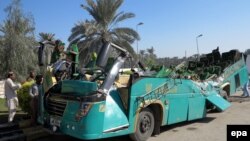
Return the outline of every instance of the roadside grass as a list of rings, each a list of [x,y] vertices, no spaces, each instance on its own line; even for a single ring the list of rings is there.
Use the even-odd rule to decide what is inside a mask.
[[[8,120],[8,109],[5,104],[5,98],[0,98],[0,125],[6,123]],[[23,113],[25,112],[21,111],[21,109],[19,106],[17,109],[17,112],[15,116],[14,121],[20,121],[20,120],[24,118],[22,117],[27,117],[27,113]]]
[[[0,98],[0,113],[3,113],[8,112],[8,109],[5,105],[5,99],[4,98]]]
[[[7,114],[8,114],[8,109],[5,103],[6,99],[5,101],[5,98],[0,98],[0,115]],[[21,113],[19,112],[24,113],[22,112],[20,106],[19,108],[18,106],[17,111],[19,113]]]

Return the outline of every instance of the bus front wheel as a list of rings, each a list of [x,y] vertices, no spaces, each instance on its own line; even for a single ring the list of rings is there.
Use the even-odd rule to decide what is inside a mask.
[[[155,121],[153,113],[151,109],[147,108],[146,108],[142,110],[139,114],[136,124],[136,131],[132,134],[130,136],[132,140],[137,141],[146,141],[152,134],[154,129],[155,123]]]

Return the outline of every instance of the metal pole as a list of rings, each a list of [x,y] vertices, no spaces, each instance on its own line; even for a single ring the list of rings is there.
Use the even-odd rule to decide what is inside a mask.
[[[137,52],[136,52],[138,56],[138,38],[137,40]],[[136,26],[136,31],[138,34],[138,23]]]
[[[199,51],[198,42],[198,38],[196,38],[197,50],[197,59],[199,62]]]
[[[141,22],[137,24],[136,27],[136,31],[138,34],[138,26],[145,24]],[[139,54],[138,45],[138,38],[137,41],[137,56]]]
[[[199,50],[198,43],[198,38],[204,36],[201,34],[196,37],[197,50],[197,59],[199,62],[200,58]]]

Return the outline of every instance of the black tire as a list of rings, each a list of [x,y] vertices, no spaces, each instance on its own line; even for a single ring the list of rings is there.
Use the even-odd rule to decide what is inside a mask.
[[[136,131],[134,133],[130,135],[130,138],[135,141],[146,141],[152,134],[154,129],[155,123],[155,121],[153,113],[149,108],[146,108],[142,110],[139,114],[136,124]]]

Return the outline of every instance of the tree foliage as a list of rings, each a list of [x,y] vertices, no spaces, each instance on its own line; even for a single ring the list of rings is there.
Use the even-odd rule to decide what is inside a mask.
[[[21,5],[20,0],[13,0],[11,4],[5,9],[6,14],[7,12],[7,16],[6,18],[0,26],[0,52],[1,50],[0,57],[1,66],[0,69],[0,74],[6,74],[6,72],[10,70],[14,71],[17,75],[18,80],[24,80],[30,70],[36,70],[37,58],[34,52],[34,47],[36,43],[35,41],[34,30],[35,30],[34,25],[33,17],[30,15],[24,14],[21,8]]]
[[[250,55],[250,49],[248,49],[243,53],[246,55]]]
[[[49,41],[54,41],[55,39],[55,34],[51,33],[49,33],[41,32],[40,34],[39,32],[39,37],[41,42],[44,41],[48,40]]]
[[[72,43],[77,43],[79,47],[80,55],[80,60],[83,60],[83,57],[90,56],[90,52],[98,52],[101,46],[102,40],[111,41],[121,46],[126,48],[132,55],[135,55],[134,51],[131,45],[135,40],[139,40],[139,36],[137,32],[131,28],[125,27],[119,27],[118,24],[128,19],[135,17],[135,14],[131,13],[119,12],[118,11],[124,0],[86,0],[86,5],[80,5],[85,10],[91,15],[93,19],[89,20],[82,21],[77,24],[72,28],[70,37],[67,39]]]
[[[157,56],[156,56],[154,47],[153,46],[150,48],[145,49],[147,50],[141,50],[139,51],[139,55],[140,61],[144,63],[146,66],[150,68],[154,66],[158,65],[157,58]]]

